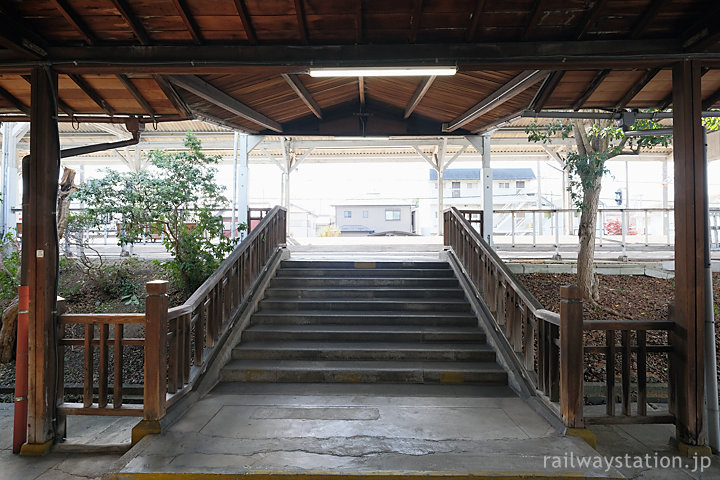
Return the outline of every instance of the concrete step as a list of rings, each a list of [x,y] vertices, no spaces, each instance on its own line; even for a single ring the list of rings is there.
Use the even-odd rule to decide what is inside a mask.
[[[308,268],[313,269],[317,268],[326,269],[338,268],[343,269],[405,269],[409,268],[414,269],[450,269],[449,263],[444,261],[419,261],[415,262],[411,261],[335,261],[329,260],[313,261],[291,260],[286,260],[281,263],[281,268]]]
[[[310,360],[314,361],[327,360],[348,360],[420,361],[467,361],[493,362],[497,359],[494,350],[486,344],[469,344],[439,343],[435,344],[387,342],[299,342],[285,341],[283,342],[249,342],[238,345],[232,352],[232,359],[258,360],[262,359],[293,360]]]
[[[392,269],[380,269],[330,268],[280,268],[277,273],[278,278],[297,277],[350,277],[354,278],[371,277],[376,277],[427,278],[445,278],[454,277],[454,273],[452,269],[446,268],[440,269],[414,268]]]
[[[252,320],[253,324],[285,324],[308,325],[380,325],[405,325],[428,326],[460,326],[473,327],[477,326],[477,320],[471,312],[415,312],[407,313],[396,311],[306,311],[301,312],[264,310],[253,315]]]
[[[411,299],[456,299],[464,297],[464,292],[459,288],[405,288],[383,287],[358,287],[354,288],[334,287],[324,287],[288,288],[272,287],[266,291],[266,298],[292,298],[296,299],[309,298],[353,298],[376,299],[382,298]]]
[[[221,373],[221,380],[228,382],[236,381],[247,382],[297,382],[301,383],[316,382],[349,383],[410,383],[414,384],[429,383],[434,384],[441,383],[456,384],[465,383],[485,385],[503,385],[507,383],[507,374],[500,366],[492,362],[442,362],[420,361],[312,361],[290,360],[236,360],[229,361]]]
[[[330,275],[326,277],[276,277],[271,280],[270,288],[279,288],[306,287],[312,288],[330,286],[333,287],[386,287],[399,288],[403,287],[414,288],[452,288],[460,286],[455,277],[439,278],[386,277],[382,278],[378,277],[363,277],[359,278],[341,277]]]
[[[486,339],[484,332],[475,327],[408,326],[388,325],[283,325],[262,324],[249,327],[242,334],[242,342],[265,341],[295,341],[380,342],[391,340],[398,342],[466,343],[483,343]]]
[[[276,297],[263,299],[259,306],[259,311],[270,310],[304,311],[309,310],[344,311],[359,311],[390,310],[410,312],[414,311],[433,312],[444,312],[448,311],[467,312],[471,310],[469,303],[464,299],[448,299],[444,300],[391,298],[377,299],[334,298],[298,299],[284,299]]]

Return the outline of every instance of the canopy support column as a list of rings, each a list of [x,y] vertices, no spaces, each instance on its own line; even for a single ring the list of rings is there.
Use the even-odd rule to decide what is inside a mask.
[[[55,387],[57,336],[56,308],[58,245],[56,226],[56,207],[60,160],[60,154],[56,104],[58,80],[57,73],[41,68],[34,68],[31,77],[30,160],[23,165],[24,186],[23,197],[22,278],[21,283],[29,286],[29,305],[28,404],[28,442],[22,448],[21,453],[30,455],[45,454],[54,440],[55,432],[54,420],[56,403]]]
[[[671,376],[673,388],[670,408],[676,419],[677,438],[681,451],[688,453],[705,453],[702,448],[706,443],[706,435],[703,429],[705,396],[704,389],[704,364],[705,356],[704,333],[706,316],[705,303],[708,293],[704,275],[705,264],[709,259],[709,248],[706,240],[708,223],[706,205],[708,201],[706,160],[704,153],[703,130],[701,123],[701,95],[700,64],[695,61],[681,61],[673,67],[673,111],[675,202],[675,304],[674,320],[677,326],[671,334],[671,341],[674,349]]]

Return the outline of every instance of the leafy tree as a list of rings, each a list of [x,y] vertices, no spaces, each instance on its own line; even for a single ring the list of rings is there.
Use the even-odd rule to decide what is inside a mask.
[[[228,200],[222,194],[224,187],[216,184],[215,179],[219,157],[209,157],[202,153],[200,142],[192,133],[188,133],[185,142],[186,151],[171,153],[163,151],[152,151],[149,156],[150,167],[144,171],[122,173],[107,169],[105,177],[82,184],[73,198],[86,204],[86,212],[75,220],[77,225],[103,225],[111,218],[117,219],[119,228],[119,242],[133,244],[146,235],[155,232],[163,232],[163,245],[174,258],[163,264],[176,278],[187,291],[194,291],[214,271],[222,260],[232,249],[235,242],[223,235],[223,219],[215,213],[218,206],[227,204]]]
[[[534,142],[551,143],[555,139],[572,137],[575,141],[575,148],[564,156],[560,156],[570,177],[568,190],[574,203],[581,211],[578,233],[580,245],[577,264],[577,279],[585,300],[595,303],[599,300],[598,280],[594,273],[595,236],[602,177],[607,172],[606,163],[609,159],[625,153],[638,154],[641,149],[648,149],[658,145],[668,146],[670,142],[670,136],[651,136],[631,137],[625,136],[621,128],[617,127],[613,120],[596,120],[576,119],[572,121],[562,120],[555,120],[546,125],[531,124],[526,130],[529,140]],[[637,120],[630,129],[637,130],[648,130],[661,128],[656,122],[648,120]]]

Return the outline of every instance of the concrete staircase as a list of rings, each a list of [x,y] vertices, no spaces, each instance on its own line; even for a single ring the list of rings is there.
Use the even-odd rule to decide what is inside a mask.
[[[495,352],[485,341],[485,334],[477,326],[477,321],[449,264],[442,262],[372,262],[284,261],[270,285],[240,342],[233,351],[232,359],[222,371],[222,380],[228,382],[405,383],[465,383],[487,385],[507,385],[507,374],[496,362]]]

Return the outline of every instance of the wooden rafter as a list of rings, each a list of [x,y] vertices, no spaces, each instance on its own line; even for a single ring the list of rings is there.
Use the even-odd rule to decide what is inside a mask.
[[[130,28],[136,38],[141,45],[148,45],[152,43],[147,32],[128,4],[126,0],[111,0],[113,4]]]
[[[187,118],[192,118],[193,115],[191,110],[184,100],[166,78],[161,75],[153,75],[153,78],[163,92],[166,97],[181,114],[182,117]]]
[[[417,36],[419,29],[423,6],[423,0],[413,0],[413,8],[411,14],[410,20],[411,24],[410,43],[415,43],[417,39]]]
[[[107,102],[82,76],[75,74],[69,74],[68,76],[86,95],[92,99],[94,103],[110,116],[114,116],[115,114],[114,110]]]
[[[154,118],[158,115],[148,102],[137,88],[127,76],[123,74],[118,74],[117,77],[131,94],[137,102],[145,111],[150,117]]]
[[[471,18],[471,22],[466,35],[466,41],[471,42],[475,40],[477,33],[480,21],[484,8],[486,0],[476,0],[475,8]]]
[[[702,101],[702,108],[703,110],[707,110],[713,107],[713,105],[720,101],[720,88],[709,95],[706,99]]]
[[[282,74],[281,76],[295,92],[298,96],[308,107],[311,111],[318,119],[322,119],[322,110],[313,97],[296,74]]]
[[[474,120],[485,113],[499,106],[523,92],[534,85],[547,75],[548,71],[536,70],[527,70],[522,72],[484,99],[450,122],[447,126],[443,125],[443,132],[452,132],[461,127]]]
[[[604,7],[607,3],[607,0],[596,0],[593,6],[589,11],[581,23],[579,28],[576,34],[576,38],[579,40],[583,39],[583,38],[596,21]]]
[[[521,117],[523,109],[512,112],[509,114],[485,124],[480,127],[472,132],[474,134],[483,134],[500,127],[502,125],[515,120]]]
[[[187,7],[185,0],[174,0],[175,6],[185,25],[192,37],[194,42],[197,44],[203,44],[203,39],[197,24],[195,20]]]
[[[361,106],[365,106],[366,99],[365,94],[365,88],[364,77],[360,76],[362,77],[358,77],[359,100]]]
[[[51,0],[51,3],[59,10],[62,15],[84,38],[87,44],[94,45],[98,43],[97,39],[85,22],[74,10],[68,3],[66,0]]]
[[[218,117],[212,114],[207,113],[193,108],[191,116],[200,120],[213,124],[230,128],[237,131],[244,132],[250,134],[256,134],[260,131],[250,129],[242,125],[232,121]]]
[[[0,87],[0,96],[7,100],[9,102],[16,108],[20,111],[27,115],[30,115],[30,107],[21,102],[18,98],[2,87]]]
[[[364,36],[364,6],[363,8],[364,0],[359,0],[357,3],[356,15],[355,16],[356,39],[356,43],[362,43]]]
[[[303,43],[308,43],[308,32],[306,24],[303,5],[302,0],[294,0],[295,9],[298,26],[299,31],[301,39]]]
[[[583,92],[573,104],[571,107],[574,110],[579,110],[584,105],[587,100],[599,86],[606,77],[610,74],[611,70],[609,69],[606,69],[599,71],[591,81],[587,88]]]
[[[527,23],[526,22],[525,30],[523,34],[522,40],[525,41],[532,37],[533,34],[540,18],[540,16],[543,10],[543,0],[535,0],[532,7],[530,8],[531,14]]]
[[[254,123],[276,132],[282,132],[282,127],[279,123],[260,113],[197,76],[191,75],[176,75],[169,78],[171,82],[192,93],[234,114]]]
[[[528,107],[528,110],[539,111],[543,108],[551,96],[553,92],[563,77],[565,73],[564,71],[555,71],[548,75],[545,79]]]
[[[720,40],[720,28],[717,24],[716,20],[720,14],[720,6],[718,6],[711,12],[705,14],[681,35],[682,46],[687,49],[691,48],[695,50],[702,50],[715,43]]]
[[[640,37],[648,24],[652,21],[659,11],[669,0],[653,0],[653,1],[640,16],[633,26],[630,33],[629,38],[636,39]]]
[[[410,116],[427,92],[436,78],[436,76],[430,76],[421,80],[421,81],[404,111],[403,118],[406,119]]]
[[[234,0],[235,7],[237,12],[240,17],[242,24],[249,42],[253,44],[257,43],[257,37],[248,12],[244,0]]]
[[[22,55],[35,59],[48,55],[46,51],[47,42],[31,28],[26,23],[15,11],[7,7],[8,6],[0,3],[0,45]]]
[[[615,106],[615,109],[618,110],[623,109],[656,75],[660,72],[660,68],[651,68],[653,69],[648,69],[646,73],[633,85],[628,90],[618,102]]]

